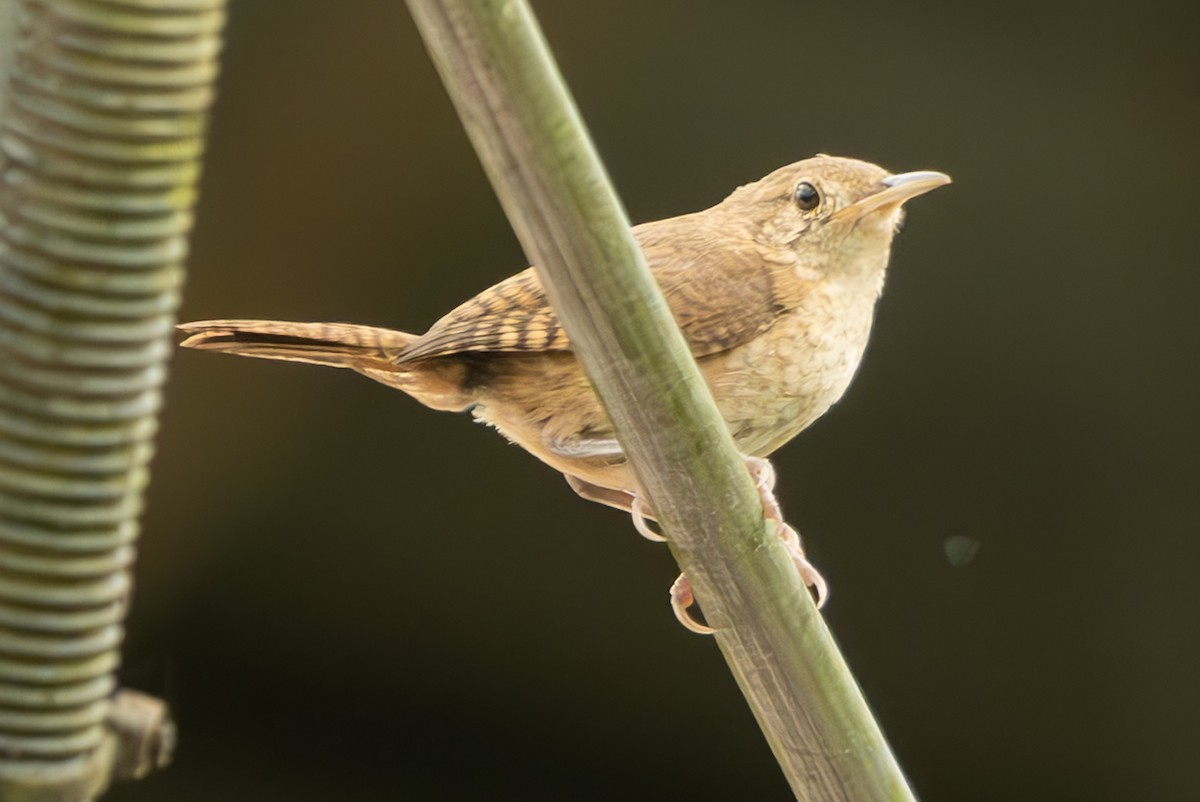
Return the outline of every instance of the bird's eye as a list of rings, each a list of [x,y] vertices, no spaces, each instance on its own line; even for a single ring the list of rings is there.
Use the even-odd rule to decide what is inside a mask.
[[[804,181],[797,184],[794,194],[795,203],[800,210],[805,211],[811,211],[815,209],[819,206],[821,199],[818,191],[810,182]]]

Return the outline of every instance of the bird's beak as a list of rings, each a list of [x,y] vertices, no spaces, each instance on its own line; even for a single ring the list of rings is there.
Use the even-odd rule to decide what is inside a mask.
[[[882,180],[883,188],[836,212],[834,218],[846,218],[856,220],[875,211],[894,210],[910,199],[952,182],[950,177],[942,173],[934,171],[916,171],[890,176]]]

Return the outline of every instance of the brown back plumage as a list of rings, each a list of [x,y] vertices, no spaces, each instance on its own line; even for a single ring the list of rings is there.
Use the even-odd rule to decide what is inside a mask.
[[[768,260],[754,244],[741,251],[723,247],[720,219],[709,220],[707,225],[697,219],[704,212],[636,226],[633,231],[678,323],[697,358],[736,347],[769,329],[780,313],[795,306],[809,287],[792,273],[792,263]],[[535,270],[531,267],[487,289],[445,315],[399,357],[405,362],[469,352],[521,353],[571,350],[570,342],[548,300]]]

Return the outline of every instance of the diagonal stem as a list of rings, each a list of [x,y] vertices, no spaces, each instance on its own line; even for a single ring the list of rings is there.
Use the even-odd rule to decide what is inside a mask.
[[[711,624],[718,629],[716,639],[797,797],[812,800],[912,800],[911,792],[853,678],[775,533],[765,525],[759,495],[631,234],[627,220],[530,11],[523,0],[407,0],[420,31],[527,255],[535,265],[575,350],[614,423],[622,445]]]

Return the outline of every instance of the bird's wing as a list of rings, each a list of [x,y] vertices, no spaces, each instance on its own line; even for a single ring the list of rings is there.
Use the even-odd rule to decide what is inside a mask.
[[[726,351],[748,342],[768,330],[783,312],[797,306],[802,285],[796,278],[790,252],[780,253],[774,261],[752,241],[745,241],[742,247],[730,247],[728,241],[718,242],[703,235],[704,230],[702,226],[685,237],[671,236],[669,230],[664,231],[665,236],[649,236],[642,239],[642,247],[676,321],[697,358]]]
[[[545,292],[533,268],[529,268],[495,285],[457,307],[438,321],[416,342],[401,355],[404,362],[467,352],[532,352],[569,350],[569,343],[546,297]]]
[[[795,305],[796,281],[780,281],[783,276],[792,274],[790,262],[771,262],[749,242],[746,249],[732,249],[702,235],[703,228],[682,217],[636,227],[634,232],[676,320],[697,358],[731,349],[766,331],[783,311]],[[496,284],[447,314],[400,356],[402,362],[467,352],[530,352],[571,350],[570,343],[548,301],[533,267]]]

